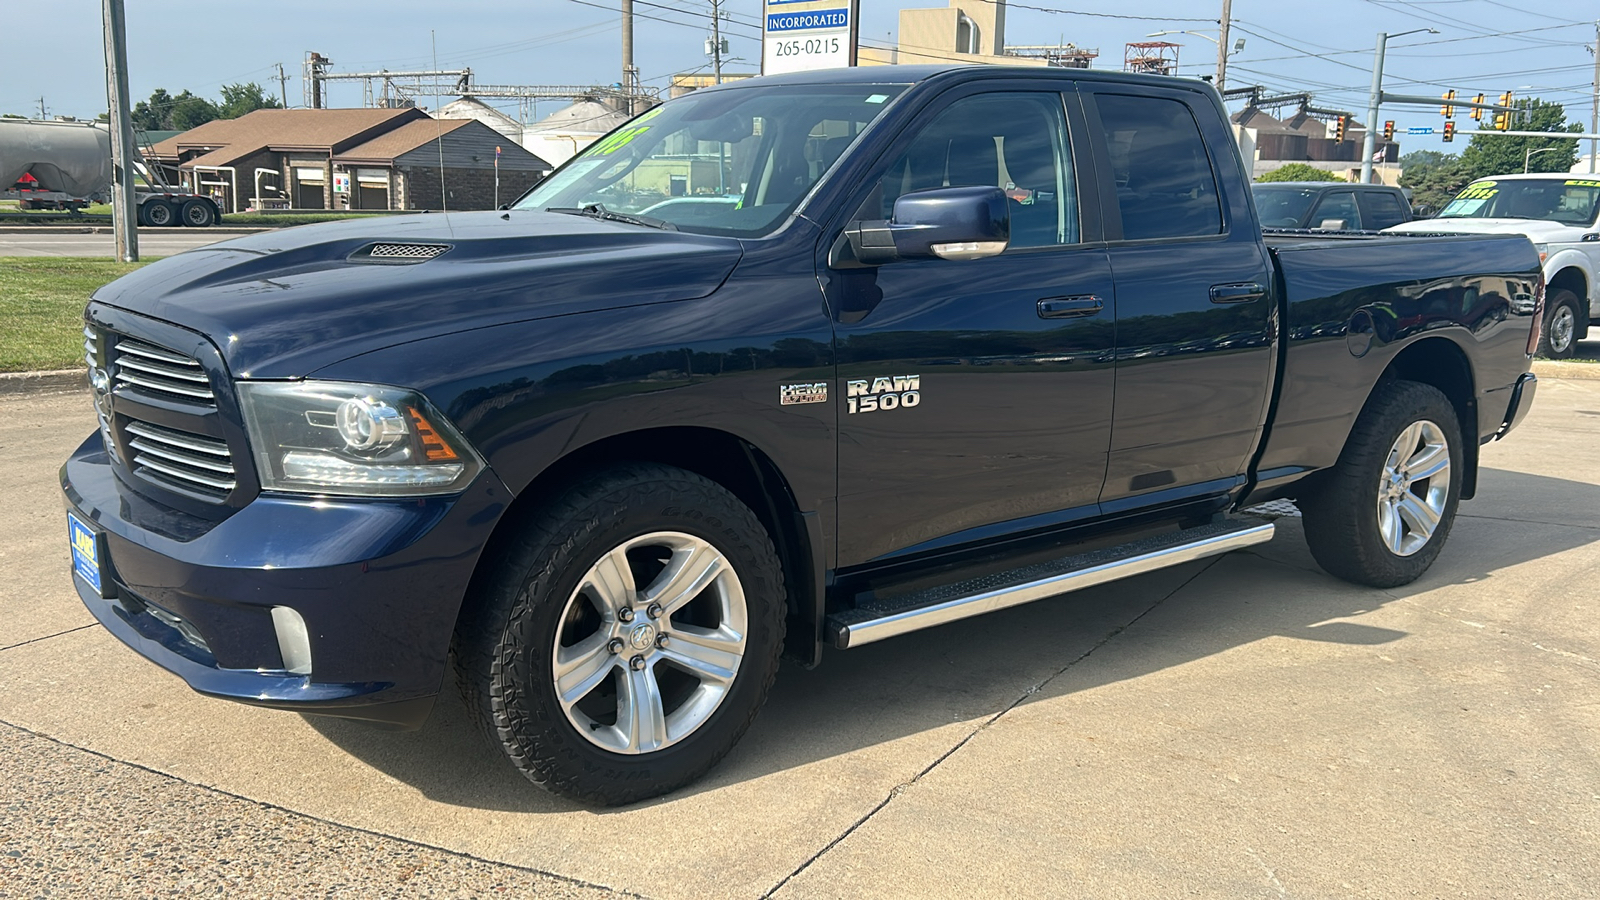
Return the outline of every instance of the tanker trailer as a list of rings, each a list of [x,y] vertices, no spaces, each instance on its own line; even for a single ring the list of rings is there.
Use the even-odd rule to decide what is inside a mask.
[[[112,177],[111,137],[104,124],[81,122],[0,119],[0,199],[17,199],[22,209],[63,209],[75,212],[90,203],[109,201]],[[138,223],[148,226],[186,225],[200,228],[212,225],[220,218],[220,210],[210,197],[172,188],[160,182],[137,186]],[[134,168],[144,175],[149,172],[135,150]]]

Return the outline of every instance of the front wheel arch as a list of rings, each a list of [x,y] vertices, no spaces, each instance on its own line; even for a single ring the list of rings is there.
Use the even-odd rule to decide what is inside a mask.
[[[724,487],[755,513],[772,539],[778,553],[788,591],[788,621],[785,637],[785,656],[808,667],[816,664],[821,651],[824,611],[824,559],[818,514],[803,514],[791,484],[769,454],[747,440],[726,431],[703,427],[673,426],[618,433],[569,450],[523,485],[509,485],[517,496],[496,525],[479,560],[496,558],[492,550],[515,537],[530,514],[570,483],[602,469],[626,463],[654,463],[676,467],[704,476]],[[473,577],[474,585],[487,574],[481,562]],[[469,589],[467,597],[482,595]]]

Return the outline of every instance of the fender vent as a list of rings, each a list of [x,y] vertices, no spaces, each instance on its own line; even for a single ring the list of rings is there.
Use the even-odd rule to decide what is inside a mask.
[[[423,262],[434,258],[450,249],[450,245],[432,244],[394,243],[373,243],[352,253],[349,259],[354,262],[366,262],[396,264],[410,264]]]

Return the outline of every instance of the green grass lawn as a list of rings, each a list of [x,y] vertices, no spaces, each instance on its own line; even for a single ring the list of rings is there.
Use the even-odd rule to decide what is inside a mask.
[[[92,291],[145,263],[126,264],[98,258],[0,257],[0,372],[29,371],[74,368],[83,366],[82,313]]]

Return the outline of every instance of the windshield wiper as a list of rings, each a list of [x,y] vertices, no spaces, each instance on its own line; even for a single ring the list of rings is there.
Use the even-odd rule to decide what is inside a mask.
[[[653,217],[630,215],[610,210],[599,203],[592,203],[581,207],[547,207],[545,211],[555,213],[584,216],[606,221],[612,221],[672,231],[676,231],[677,227],[673,223]]]

